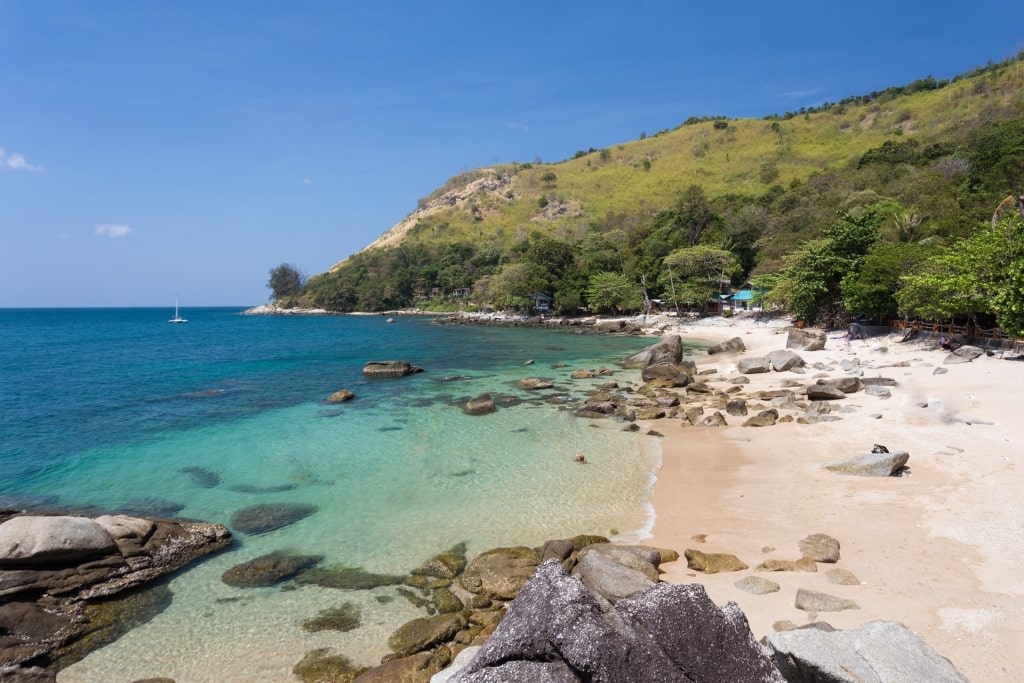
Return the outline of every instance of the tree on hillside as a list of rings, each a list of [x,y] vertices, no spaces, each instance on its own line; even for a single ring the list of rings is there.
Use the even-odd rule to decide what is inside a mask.
[[[608,272],[602,272],[591,276],[587,291],[587,299],[589,304],[594,311],[600,313],[618,313],[639,310],[643,304],[642,294],[638,286],[620,273]]]
[[[859,271],[862,260],[879,236],[879,227],[888,216],[882,203],[856,212],[840,212],[838,221],[822,231],[824,238],[805,242],[783,258],[784,267],[776,285],[768,296],[769,300],[782,302],[785,307],[798,317],[810,322],[840,313],[843,308],[841,285],[844,278]]]
[[[668,279],[667,298],[674,304],[696,304],[702,307],[712,296],[719,293],[722,282],[741,272],[739,262],[735,255],[729,251],[705,245],[678,249],[667,256],[664,261],[667,276],[661,278],[662,287]]]
[[[301,293],[306,281],[306,276],[298,267],[292,264],[282,262],[279,266],[272,268],[269,272],[270,276],[267,286],[271,291],[270,299],[279,300],[295,297]]]
[[[1024,218],[1015,212],[999,219],[993,229],[980,230],[923,262],[918,271],[902,278],[903,287],[895,296],[904,313],[934,319],[947,319],[957,316],[973,317],[980,313],[994,314],[998,327],[1011,336],[1024,336]]]

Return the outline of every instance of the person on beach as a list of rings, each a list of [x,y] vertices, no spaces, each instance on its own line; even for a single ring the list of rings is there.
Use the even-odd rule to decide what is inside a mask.
[[[575,462],[583,464],[587,463],[585,455],[582,453],[576,453],[575,458]]]

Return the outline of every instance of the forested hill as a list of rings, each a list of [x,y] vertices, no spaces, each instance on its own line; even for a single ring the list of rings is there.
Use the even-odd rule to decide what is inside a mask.
[[[579,150],[569,161],[512,163],[462,173],[419,202],[417,210],[367,248],[312,279],[289,302],[343,311],[374,311],[422,305],[433,308],[479,306],[527,308],[533,292],[548,292],[559,312],[639,309],[644,296],[696,304],[718,287],[723,274],[738,284],[754,277],[780,303],[807,317],[830,313],[846,299],[837,281],[803,285],[787,276],[808,248],[852,240],[854,254],[817,254],[823,268],[861,269],[861,260],[878,243],[907,247],[900,264],[919,263],[989,224],[1001,200],[1024,193],[1024,78],[1021,55],[945,81],[928,78],[815,108],[760,119],[690,118],[674,129],[641,133],[636,140],[600,149]],[[896,314],[898,283],[887,283],[890,311],[876,301],[875,315]],[[830,290],[824,293],[800,292],[802,286]]]

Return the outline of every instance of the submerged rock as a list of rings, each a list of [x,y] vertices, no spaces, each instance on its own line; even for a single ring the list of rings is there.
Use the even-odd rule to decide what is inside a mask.
[[[371,573],[357,567],[334,566],[326,568],[314,568],[304,571],[295,578],[297,583],[302,584],[316,585],[327,588],[350,589],[369,589],[386,586],[399,585],[405,580],[405,576],[379,574]]]
[[[296,503],[273,503],[256,505],[240,510],[233,515],[231,526],[237,531],[254,535],[266,533],[279,529],[299,521],[317,512],[319,509],[316,505]]]
[[[219,475],[205,468],[196,466],[189,466],[180,469],[179,471],[188,475],[191,479],[194,485],[204,488],[213,488],[217,486],[221,483],[221,479]]]
[[[234,566],[222,573],[222,581],[227,585],[241,588],[268,587],[289,579],[314,566],[322,560],[323,556],[297,555],[280,551],[276,551]]]
[[[327,630],[345,632],[353,630],[361,624],[361,609],[356,603],[346,602],[338,606],[321,610],[316,617],[307,620],[302,623],[303,630],[309,632],[315,632]]]
[[[463,406],[463,411],[468,415],[477,416],[492,413],[496,411],[496,407],[493,399],[490,394],[485,393],[466,402]]]

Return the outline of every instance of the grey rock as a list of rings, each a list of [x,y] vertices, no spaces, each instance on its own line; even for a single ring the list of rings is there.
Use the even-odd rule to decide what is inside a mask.
[[[942,363],[946,365],[969,362],[978,357],[984,355],[984,350],[975,346],[965,345],[954,350],[946,356]]]
[[[706,683],[785,683],[754,639],[742,613],[732,602],[719,609],[699,584],[679,585],[660,583],[635,596],[621,600],[612,607],[606,607],[577,580],[566,575],[560,564],[550,561],[541,566],[512,603],[500,625],[469,664],[454,679],[451,683],[474,683],[540,681],[662,683],[668,681]],[[722,656],[707,657],[711,651]]]
[[[804,366],[806,361],[794,351],[787,349],[770,351],[767,355],[773,370],[779,372],[786,371]]]
[[[12,518],[0,525],[0,566],[8,567],[47,564],[66,564],[90,558],[103,556],[118,551],[113,539],[103,526],[90,518],[67,516],[39,516],[25,515]]]
[[[521,389],[532,390],[547,389],[553,387],[553,381],[547,378],[535,377],[528,377],[519,380],[518,385]]]
[[[854,393],[863,389],[863,384],[860,378],[855,376],[842,377],[824,380],[818,380],[817,384],[822,384],[834,387],[847,394]]]
[[[644,367],[641,371],[641,377],[644,382],[650,382],[656,379],[671,379],[675,381],[676,386],[686,386],[689,382],[689,377],[677,364],[666,362],[659,362]]]
[[[573,572],[591,592],[602,597],[613,604],[623,599],[639,593],[655,584],[654,580],[639,570],[619,564],[602,553],[590,551],[581,554]]]
[[[738,588],[750,594],[761,595],[776,592],[780,590],[780,585],[773,581],[757,576],[749,576],[733,584]]]
[[[744,416],[748,414],[746,400],[741,398],[733,398],[728,401],[726,405],[726,411],[729,415],[738,416]]]
[[[825,576],[828,582],[837,585],[861,585],[861,581],[856,576],[853,572],[843,568],[834,568],[825,572]]]
[[[814,401],[843,399],[847,394],[840,389],[830,385],[824,384],[814,384],[807,387],[807,395],[809,399]]]
[[[771,362],[767,357],[763,356],[757,357],[748,357],[740,358],[737,362],[737,370],[742,374],[753,374],[766,373],[771,370]]]
[[[921,637],[898,623],[875,621],[853,630],[828,632],[812,629],[800,629],[768,634],[766,647],[777,667],[789,681],[824,683],[905,683],[909,682],[948,683],[967,683],[967,679],[946,659],[933,650]]]
[[[727,426],[727,421],[720,411],[716,411],[712,414],[702,418],[699,422],[699,426],[708,427],[716,427]]]
[[[621,367],[636,369],[661,363],[680,364],[683,354],[682,338],[678,335],[670,335],[658,342],[618,362]]]
[[[404,361],[372,361],[365,364],[363,370],[363,374],[370,377],[399,377],[411,374],[422,372],[422,368],[412,365]]]
[[[824,330],[814,329],[790,328],[787,334],[786,348],[791,349],[807,351],[812,351],[823,350],[826,344],[827,336]]]
[[[872,453],[863,455],[826,465],[827,470],[841,474],[859,476],[874,476],[878,477],[893,476],[899,473],[909,460],[909,453],[905,451],[896,451],[889,453]]]
[[[734,337],[709,348],[706,352],[710,355],[725,353],[741,352],[746,350],[742,338],[738,337]]]
[[[809,557],[816,562],[831,563],[837,562],[840,558],[840,543],[833,537],[820,533],[810,535],[799,541],[798,546],[801,552],[805,557]]]
[[[762,427],[775,425],[778,420],[778,411],[774,409],[770,409],[768,410],[760,411],[758,414],[747,419],[743,424],[744,427]]]
[[[932,375],[940,375],[948,373],[948,369],[943,367],[936,367],[933,371]]]
[[[795,608],[808,612],[834,612],[852,609],[860,609],[858,605],[853,601],[828,594],[804,589],[798,589],[795,602]]]
[[[886,386],[869,385],[865,387],[865,394],[883,399],[891,398],[891,392]]]
[[[861,377],[861,381],[864,386],[884,386],[891,387],[897,385],[897,381],[893,378],[881,377]]]

